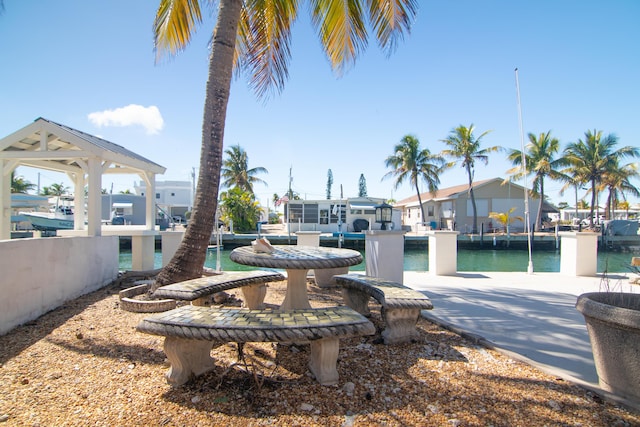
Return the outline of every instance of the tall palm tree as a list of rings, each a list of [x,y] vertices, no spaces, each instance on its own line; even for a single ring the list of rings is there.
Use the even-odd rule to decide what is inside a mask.
[[[409,180],[410,184],[415,188],[418,199],[423,221],[425,221],[425,214],[419,187],[419,181],[424,179],[432,195],[436,192],[440,183],[439,176],[448,166],[443,157],[437,154],[433,154],[427,149],[421,149],[419,139],[413,135],[405,135],[401,140],[394,148],[394,154],[388,157],[385,161],[385,166],[394,169],[384,175],[383,179],[391,177],[395,177],[395,183],[394,188],[397,189],[405,180]]]
[[[281,90],[288,76],[287,67],[290,56],[291,29],[303,1],[244,0],[219,0],[217,22],[214,32],[210,57],[203,118],[200,169],[191,221],[179,248],[172,259],[157,277],[156,286],[201,276],[217,205],[227,106],[233,70],[247,70],[251,75],[251,84],[258,95],[263,96],[273,89]],[[316,29],[333,70],[339,74],[354,63],[357,56],[364,50],[368,37],[367,20],[379,44],[386,53],[390,54],[409,29],[418,5],[417,0],[405,0],[332,2],[309,0],[312,24]],[[189,43],[196,27],[202,20],[199,0],[160,0],[154,24],[156,52],[175,54]]]
[[[469,193],[472,204],[473,214],[472,234],[477,234],[477,211],[473,187],[473,183],[475,168],[475,160],[482,161],[485,165],[488,164],[488,154],[492,152],[500,151],[501,147],[495,146],[484,148],[480,148],[481,139],[492,131],[486,131],[476,138],[473,134],[476,127],[472,124],[468,127],[461,125],[453,129],[448,137],[441,141],[445,143],[449,148],[442,151],[442,155],[454,159],[454,162],[461,161],[461,166],[467,171]]]
[[[602,131],[590,130],[585,133],[585,138],[568,144],[564,151],[564,161],[568,166],[565,172],[574,176],[575,181],[590,184],[591,201],[589,221],[589,226],[593,228],[594,209],[597,203],[597,196],[599,187],[606,172],[613,169],[612,165],[627,157],[639,157],[640,149],[635,147],[627,146],[615,150],[618,140],[614,134],[603,135]]]
[[[266,182],[255,176],[260,173],[269,173],[265,167],[248,168],[248,156],[245,150],[238,145],[235,145],[226,150],[225,153],[228,157],[223,162],[221,170],[221,176],[224,180],[222,183],[223,187],[229,188],[236,187],[253,195],[253,184],[258,183],[266,184]]]
[[[556,157],[560,148],[559,139],[551,137],[551,131],[537,135],[530,133],[528,135],[529,142],[526,147],[525,160],[527,169],[526,174],[533,174],[534,178],[532,184],[532,194],[540,199],[534,226],[534,231],[540,230],[542,223],[542,209],[545,198],[544,183],[545,176],[554,180],[563,178],[563,174],[558,170],[562,165],[562,160]],[[515,167],[506,171],[516,179],[525,176],[522,167],[522,152],[519,150],[510,150],[508,158]]]
[[[630,194],[636,197],[640,196],[640,191],[631,183],[632,179],[636,179],[640,176],[636,162],[620,166],[618,159],[614,159],[614,161],[609,164],[609,168],[602,176],[600,191],[608,190],[607,202],[605,211],[607,219],[613,219],[615,210],[620,202],[620,197],[626,200],[625,193]]]

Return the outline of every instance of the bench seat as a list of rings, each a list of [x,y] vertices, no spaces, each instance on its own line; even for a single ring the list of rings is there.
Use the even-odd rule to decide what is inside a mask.
[[[323,385],[332,385],[338,383],[338,373],[336,367],[339,349],[339,339],[374,334],[375,326],[359,313],[347,307],[314,308],[285,311],[279,311],[270,309],[254,310],[239,308],[223,308],[188,305],[146,318],[138,324],[137,331],[165,337],[164,349],[171,366],[166,376],[169,383],[176,386],[184,384],[191,378],[213,369],[215,363],[210,353],[214,342],[256,342],[311,343],[311,350],[309,368],[317,380]]]
[[[210,276],[198,278],[163,286],[154,291],[154,296],[179,300],[191,301],[193,305],[204,306],[208,297],[216,293],[236,288],[241,288],[246,306],[251,309],[262,309],[266,291],[265,283],[284,280],[286,278],[281,274],[276,272],[263,270],[252,270],[250,271],[232,271]]]
[[[378,278],[357,274],[334,275],[336,283],[341,286],[344,300],[347,305],[365,316],[370,316],[368,305],[370,296],[380,303],[382,307],[381,314],[385,324],[385,328],[381,334],[385,344],[395,344],[407,342],[417,336],[416,324],[421,310],[433,309],[433,305],[428,297],[417,291],[398,283]]]

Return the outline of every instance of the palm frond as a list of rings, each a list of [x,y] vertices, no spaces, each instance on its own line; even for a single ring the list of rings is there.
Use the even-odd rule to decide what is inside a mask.
[[[237,46],[238,69],[247,70],[250,74],[250,84],[258,96],[264,98],[273,91],[281,92],[288,77],[288,66],[291,56],[290,48],[291,38],[291,30],[297,16],[298,1],[276,0],[251,0],[246,3],[242,13]]]
[[[418,2],[411,0],[400,1],[378,0],[369,0],[369,18],[377,39],[379,46],[387,56],[391,55],[395,50],[400,41],[404,40],[404,35],[410,33],[410,28],[415,17],[418,6]]]
[[[367,33],[361,1],[312,0],[311,22],[319,35],[325,52],[334,72],[340,76],[354,64],[357,57],[367,46]]]
[[[189,43],[194,32],[195,27],[202,22],[200,7],[198,0],[161,0],[153,25],[154,33],[154,49],[156,53],[156,63],[166,54],[173,56],[185,48]]]

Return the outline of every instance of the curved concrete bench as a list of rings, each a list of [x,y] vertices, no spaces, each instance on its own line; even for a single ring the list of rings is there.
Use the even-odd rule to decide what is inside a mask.
[[[210,295],[227,290],[237,288],[242,288],[245,304],[250,309],[262,309],[266,291],[265,283],[286,280],[282,274],[272,271],[256,270],[250,271],[238,271],[224,272],[216,275],[198,278],[163,286],[154,291],[154,296],[162,298],[170,298],[180,300],[191,301],[193,305],[203,306]]]
[[[254,342],[311,343],[311,351],[309,367],[316,379],[323,385],[332,385],[338,383],[338,373],[336,367],[339,349],[339,339],[350,337],[375,334],[375,326],[363,316],[347,307],[316,308],[286,311],[264,310],[254,310],[235,308],[215,308],[187,305],[144,319],[137,327],[137,331],[156,335],[165,336],[164,349],[171,366],[166,376],[169,383],[173,385],[181,385],[187,382],[191,377],[200,375],[214,368],[214,361],[210,354],[214,342]]]
[[[335,281],[341,286],[344,300],[347,305],[365,316],[370,316],[368,305],[370,296],[376,299],[382,306],[381,314],[385,323],[385,328],[382,335],[385,344],[394,344],[407,342],[417,336],[416,325],[421,310],[433,309],[433,305],[428,297],[421,293],[398,283],[386,280],[357,274],[334,275]]]

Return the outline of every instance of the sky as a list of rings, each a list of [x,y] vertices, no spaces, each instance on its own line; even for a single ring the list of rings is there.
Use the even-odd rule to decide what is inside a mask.
[[[391,56],[385,56],[374,41],[343,76],[334,75],[309,22],[306,2],[294,27],[288,80],[282,93],[260,100],[249,86],[246,74],[232,82],[225,133],[225,148],[239,144],[249,155],[249,168],[264,167],[269,172],[258,176],[269,184],[253,188],[263,206],[272,205],[272,194],[284,195],[292,175],[292,189],[306,200],[326,199],[328,170],[333,173],[332,198],[356,196],[361,173],[365,177],[368,196],[400,200],[416,193],[407,181],[396,189],[394,179],[382,179],[390,171],[383,163],[403,136],[413,134],[434,154],[446,148],[443,141],[457,125],[475,125],[475,136],[489,130],[481,145],[521,149],[520,110],[524,133],[550,132],[564,145],[582,139],[588,129],[618,136],[620,146],[640,146],[637,128],[640,118],[640,0],[539,0],[530,2],[498,0],[422,1],[410,33]],[[208,64],[208,44],[215,21],[215,10],[208,14],[189,47],[174,57],[155,61],[152,27],[158,1],[4,0],[4,11],[0,16],[0,139],[42,117],[109,140],[167,168],[157,179],[191,181],[192,171],[198,172],[204,99]],[[477,162],[474,180],[504,177],[511,166],[503,153],[492,154],[487,165]],[[72,184],[63,174],[19,167],[16,174],[42,187],[56,183]],[[135,189],[136,175],[103,176],[102,187],[117,192]],[[467,183],[466,172],[458,165],[440,175],[440,188]],[[572,190],[560,195],[562,184],[546,180],[546,193],[553,203],[576,201]]]

